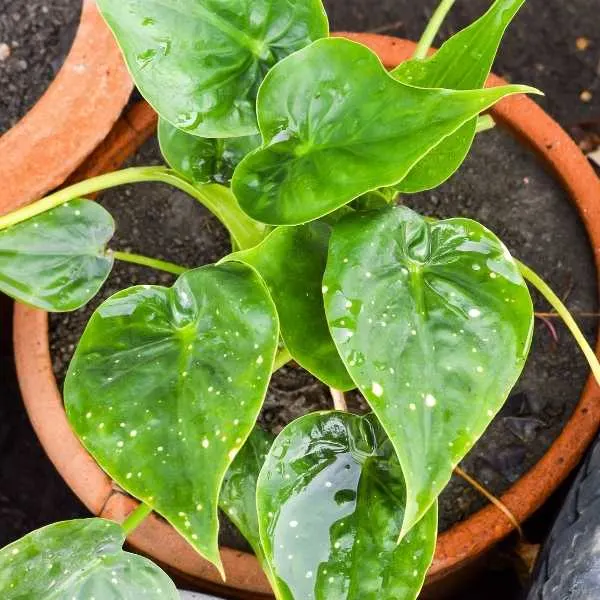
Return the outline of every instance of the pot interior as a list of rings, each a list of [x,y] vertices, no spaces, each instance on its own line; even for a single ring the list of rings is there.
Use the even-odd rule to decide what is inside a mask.
[[[512,253],[547,279],[575,313],[597,310],[595,269],[585,230],[566,194],[531,153],[501,128],[479,135],[468,160],[454,177],[436,191],[402,197],[402,201],[417,211],[443,218],[457,216],[474,218],[493,230],[507,245]],[[499,497],[546,452],[565,424],[578,401],[589,371],[585,360],[563,325],[553,318],[551,327],[537,319],[532,350],[526,369],[505,406],[461,466]],[[115,217],[118,231],[110,247],[146,254],[189,266],[198,266],[216,261],[229,251],[228,235],[216,219],[187,195],[159,184],[139,184],[105,192],[99,200]],[[61,385],[73,350],[93,309],[106,297],[127,286],[140,283],[169,285],[174,279],[170,275],[123,263],[117,265],[99,296],[87,307],[74,313],[50,316],[50,337],[54,371]],[[273,378],[259,424],[276,433],[292,419],[313,410],[331,408],[328,389],[299,367],[285,367]],[[440,498],[440,532],[469,516],[487,503],[477,491],[456,476]],[[155,138],[149,140],[129,162],[129,166],[162,162]],[[245,550],[250,549],[224,517],[220,540],[224,545]],[[349,394],[350,409],[361,413],[368,407],[358,392]],[[583,329],[591,343],[596,337],[596,319],[583,319]],[[537,295],[534,299],[537,311],[549,309]]]

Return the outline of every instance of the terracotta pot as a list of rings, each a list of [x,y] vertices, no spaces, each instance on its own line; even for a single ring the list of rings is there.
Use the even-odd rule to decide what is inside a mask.
[[[133,86],[117,45],[101,17],[93,0],[83,0],[80,23],[72,48],[57,76],[35,106],[11,129],[0,137],[0,182],[0,213],[14,209],[40,197],[59,185],[73,172],[107,135],[119,117],[130,96]]]
[[[194,592],[186,591],[180,591],[181,600],[223,600],[217,598],[213,596],[209,596],[202,594]]]
[[[48,322],[46,313],[17,304],[14,324],[16,361],[21,390],[31,421],[47,453],[67,483],[94,514],[121,520],[137,506],[137,502],[116,488],[86,452],[70,429],[52,370],[48,339]],[[576,145],[554,120],[526,96],[515,96],[502,101],[492,112],[494,118],[534,150],[569,192],[580,213],[591,240],[597,266],[600,262],[600,182]],[[239,598],[265,598],[270,596],[269,586],[254,556],[228,548],[222,548],[222,557],[228,577],[226,585],[222,583],[215,569],[201,558],[160,518],[152,515],[130,538],[131,545],[206,589]],[[502,501],[520,521],[525,520],[544,502],[577,464],[600,424],[600,390],[590,377],[578,406],[563,431],[543,458],[502,496]],[[438,597],[436,581],[448,588],[453,577],[475,561],[513,530],[511,522],[491,504],[441,535],[424,595]],[[117,127],[111,143],[93,156],[87,175],[117,164],[124,154],[143,141],[156,120],[146,105],[134,108]],[[369,46],[378,53],[386,67],[392,67],[411,56],[414,49],[414,43],[384,36],[359,34],[343,34]],[[492,75],[488,85],[497,85],[504,82]]]

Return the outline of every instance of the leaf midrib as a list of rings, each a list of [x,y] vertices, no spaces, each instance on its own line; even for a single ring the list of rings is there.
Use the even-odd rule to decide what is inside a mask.
[[[251,52],[258,60],[266,61],[269,59],[265,55],[265,48],[270,56],[270,49],[264,45],[264,40],[259,40],[250,36],[245,32],[232,25],[217,14],[207,9],[199,3],[195,3],[190,15],[182,11],[177,7],[172,6],[172,4],[163,0],[155,0],[155,4],[159,5],[167,10],[171,10],[180,14],[185,18],[192,16],[199,17],[216,29],[238,43],[238,44]]]

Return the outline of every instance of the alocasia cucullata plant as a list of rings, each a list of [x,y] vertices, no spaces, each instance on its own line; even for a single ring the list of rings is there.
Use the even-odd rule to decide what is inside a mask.
[[[521,372],[530,347],[534,313],[525,278],[538,288],[565,318],[598,377],[600,366],[562,303],[536,274],[514,259],[499,239],[482,225],[464,218],[435,221],[402,206],[399,194],[434,188],[452,175],[465,158],[477,132],[491,124],[481,113],[509,94],[537,92],[522,85],[484,88],[503,33],[525,0],[496,0],[484,15],[426,59],[432,38],[453,0],[443,0],[419,44],[414,58],[388,73],[372,50],[354,42],[330,36],[320,0],[97,0],[118,41],[139,89],[160,115],[159,140],[168,166],[126,169],[71,186],[0,219],[0,290],[23,302],[50,311],[72,311],[94,298],[117,259],[147,265],[179,276],[172,287],[136,286],[113,295],[94,312],[71,362],[64,388],[66,410],[74,431],[101,467],[142,505],[121,525],[97,519],[56,524],[31,534],[0,551],[0,590],[3,598],[174,598],[176,592],[166,575],[148,561],[121,551],[124,539],[152,510],[162,515],[203,556],[222,570],[218,548],[219,506],[250,542],[279,600],[416,599],[432,559],[437,531],[437,499],[455,468],[500,409]],[[233,251],[218,263],[189,270],[164,261],[110,249],[115,224],[106,210],[84,197],[99,190],[136,181],[160,181],[178,187],[210,209],[230,232]],[[338,393],[358,387],[373,411],[363,416],[337,410],[308,414],[290,423],[276,439],[255,426],[272,373],[292,359]]]

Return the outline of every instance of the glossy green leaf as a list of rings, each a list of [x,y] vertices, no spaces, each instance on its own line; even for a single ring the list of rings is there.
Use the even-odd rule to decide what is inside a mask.
[[[106,252],[106,245],[114,233],[114,222],[109,213],[98,204],[89,200],[77,199],[0,231],[0,291],[24,303],[52,312],[72,311],[82,306],[95,296],[112,269],[113,257]]]
[[[437,506],[433,506],[407,536],[398,544],[405,500],[405,489],[402,471],[392,445],[378,421],[371,415],[364,417],[338,412],[309,414],[289,424],[275,441],[258,479],[257,502],[262,545],[274,575],[279,600],[415,600],[433,556],[437,532]]]
[[[324,281],[326,314],[335,341],[349,371],[394,443],[406,478],[407,494],[405,532],[422,517],[449,480],[453,469],[486,429],[521,373],[530,346],[533,323],[533,309],[530,295],[517,267],[504,245],[486,227],[467,219],[453,219],[432,223],[403,206],[349,216],[334,226]]]
[[[148,559],[121,550],[126,538],[119,524],[101,519],[85,519],[57,523],[32,532],[21,539],[0,550],[0,597],[5,600],[104,600],[179,600],[179,595],[174,585],[166,574]]]
[[[219,505],[249,543],[264,569],[268,569],[260,540],[257,509],[256,504],[256,490],[258,477],[274,439],[273,435],[255,427],[243,446],[236,456],[225,477],[221,491]]]
[[[392,75],[398,80],[410,85],[427,88],[445,88],[465,90],[482,88],[490,72],[501,41],[506,29],[526,0],[496,0],[487,12],[479,19],[444,43],[435,55],[427,59],[413,59],[402,64],[392,71]],[[477,118],[468,121],[455,133],[434,149],[417,164],[397,187],[400,192],[413,193],[437,187],[447,179],[458,169],[465,159],[473,142],[476,132]]]
[[[414,88],[395,80],[387,73],[376,55],[364,46],[344,39],[332,38],[318,41],[282,61],[268,73],[258,95],[257,112],[264,145],[246,157],[238,166],[232,180],[232,188],[243,210],[257,220],[269,224],[293,225],[313,220],[329,213],[371,190],[399,183],[421,159],[447,136],[455,132],[466,122],[509,94],[535,91],[525,86],[510,86],[485,90],[465,91]]]
[[[315,40],[328,35],[328,23],[320,0],[137,0],[98,0],[98,5],[119,43],[136,84],[144,96],[161,116],[176,126],[196,135],[207,137],[237,137],[256,133],[255,100],[258,88],[267,71],[279,60]]]
[[[160,118],[158,128],[158,135],[161,151],[168,164],[176,171],[196,184],[206,184],[211,183],[228,184],[236,166],[249,152],[260,146],[261,140],[260,136],[256,135],[232,138],[203,138],[185,132],[175,127],[165,120]]]
[[[217,502],[224,474],[251,431],[260,410],[270,377],[279,335],[276,310],[263,283],[254,271],[241,264],[202,267],[183,274],[172,287],[136,286],[113,295],[96,310],[89,322],[69,368],[65,384],[65,401],[69,419],[82,442],[102,467],[122,487],[161,514],[205,557],[219,566]]]
[[[267,285],[277,308],[281,326],[281,334],[286,347],[294,359],[303,367],[328,385],[341,390],[352,390],[355,386],[337,352],[326,321],[321,288],[327,257],[328,245],[331,229],[327,224],[315,222],[299,227],[281,227],[276,229],[259,245],[252,249],[231,255],[227,260],[237,260],[248,264],[257,270]]]

